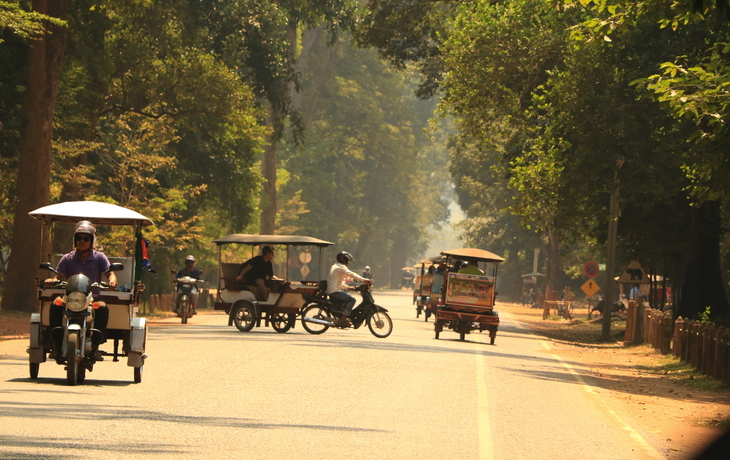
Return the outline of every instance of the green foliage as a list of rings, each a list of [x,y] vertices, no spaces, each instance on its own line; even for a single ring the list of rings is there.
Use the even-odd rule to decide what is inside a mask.
[[[22,8],[20,0],[15,1],[0,1],[0,31],[7,29],[24,40],[29,40],[45,32],[44,21],[58,26],[65,26],[67,22],[33,11],[27,11]],[[4,40],[0,35],[0,45]]]
[[[703,312],[699,314],[699,319],[701,323],[706,324],[712,324],[714,323],[710,320],[711,314],[711,308],[710,306],[706,306]]]
[[[435,170],[442,152],[431,150],[430,141],[423,133],[433,109],[433,104],[413,102],[408,92],[414,88],[408,74],[392,72],[372,51],[352,49],[344,39],[333,48],[327,48],[323,39],[314,47],[313,66],[303,75],[302,100],[305,118],[309,120],[307,145],[297,147],[291,146],[281,155],[292,178],[282,190],[286,196],[294,197],[299,193],[309,212],[298,214],[298,220],[284,219],[279,224],[285,226],[296,225],[303,233],[336,242],[337,247],[351,251],[357,260],[369,265],[384,278],[389,263],[399,260],[399,269],[408,257],[420,255],[425,246],[425,227],[446,220],[446,208],[440,197],[446,185],[445,169]]]

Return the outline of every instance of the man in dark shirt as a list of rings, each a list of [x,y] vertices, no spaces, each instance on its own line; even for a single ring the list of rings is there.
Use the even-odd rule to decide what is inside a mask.
[[[269,290],[265,285],[265,279],[279,280],[274,276],[272,261],[274,257],[274,250],[269,246],[264,246],[261,255],[252,258],[241,265],[240,273],[236,278],[240,283],[249,286],[254,286],[258,288],[255,294],[257,300],[264,301],[268,300]]]

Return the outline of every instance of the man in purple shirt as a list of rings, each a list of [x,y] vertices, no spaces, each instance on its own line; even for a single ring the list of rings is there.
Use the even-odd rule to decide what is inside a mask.
[[[95,241],[95,227],[88,221],[79,221],[74,231],[74,242],[75,250],[68,253],[62,257],[56,269],[59,274],[46,281],[47,286],[58,280],[64,280],[73,275],[82,274],[88,277],[92,283],[101,281],[102,273],[107,276],[109,285],[112,290],[116,289],[117,279],[114,272],[108,272],[110,264],[107,258],[104,254],[93,249]],[[106,342],[106,330],[109,314],[108,308],[104,302],[99,302],[99,308],[95,310],[94,328],[100,331],[102,335],[101,343]],[[63,315],[63,307],[52,304],[49,317],[51,329],[61,326]],[[53,349],[49,357],[60,359],[60,345],[54,341]],[[95,287],[92,294],[95,298],[99,296],[100,289]],[[95,356],[97,360],[104,360],[96,349]]]

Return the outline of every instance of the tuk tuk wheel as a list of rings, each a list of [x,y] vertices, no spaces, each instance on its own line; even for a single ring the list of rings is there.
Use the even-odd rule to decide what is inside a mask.
[[[287,313],[276,313],[271,322],[273,328],[276,332],[281,333],[285,333],[294,326],[296,318],[295,314]]]
[[[459,325],[460,340],[463,341],[465,340],[465,337],[469,323],[466,321],[461,321]]]
[[[139,366],[141,367],[135,367],[134,370],[134,383],[141,383],[142,380],[143,366]]]
[[[240,332],[248,332],[255,326],[257,315],[255,309],[252,305],[246,303],[242,303],[237,306],[234,305],[233,310],[233,322]]]
[[[33,379],[37,379],[39,371],[40,363],[30,363],[30,378]]]

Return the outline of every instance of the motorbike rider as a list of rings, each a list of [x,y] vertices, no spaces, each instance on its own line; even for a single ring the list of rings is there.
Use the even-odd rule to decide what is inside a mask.
[[[265,285],[266,279],[277,280],[281,279],[275,276],[274,277],[272,261],[274,257],[274,250],[269,246],[264,246],[262,250],[262,254],[254,257],[248,260],[241,265],[240,272],[236,279],[242,284],[248,286],[253,286],[257,288],[255,295],[257,300],[267,302],[270,290]]]
[[[364,278],[368,279],[372,279],[372,275],[371,268],[368,266],[367,265],[364,269],[362,276]]]
[[[354,297],[345,292],[348,288],[343,282],[346,277],[370,284],[370,280],[350,270],[347,265],[354,260],[353,256],[349,253],[345,251],[340,251],[336,257],[336,263],[332,265],[327,281],[327,294],[333,299],[340,300],[343,304],[343,314],[339,320],[340,326],[345,326],[349,325],[349,319],[352,309],[356,302]]]
[[[93,284],[101,281],[101,275],[105,274],[108,279],[109,287],[114,291],[117,286],[117,279],[115,273],[109,271],[110,263],[106,256],[101,252],[94,250],[96,229],[91,222],[84,220],[78,222],[74,230],[74,244],[75,250],[64,255],[59,262],[56,270],[58,274],[51,278],[45,280],[45,285],[49,286],[58,281],[62,281],[74,275],[82,274],[88,277]],[[100,291],[99,287],[94,287],[92,293],[99,306],[95,311],[94,318],[94,328],[101,332],[101,342],[93,344],[94,356],[96,360],[104,360],[98,349],[98,344],[106,342],[106,331],[109,315],[109,309],[103,301],[99,301]],[[51,329],[61,326],[64,306],[52,303],[49,314],[49,321]],[[58,360],[62,359],[61,352],[61,343],[57,340],[58,336],[51,333],[53,341],[52,349],[49,358]]]
[[[176,273],[176,279],[187,276],[196,280],[201,279],[201,272],[195,267],[196,259],[192,254],[185,257],[185,267]],[[197,298],[198,290],[197,285],[193,284],[190,296],[192,311],[193,315],[197,314]],[[178,282],[177,285],[177,300],[175,310],[177,313],[179,306],[180,300],[182,296],[182,284]]]

